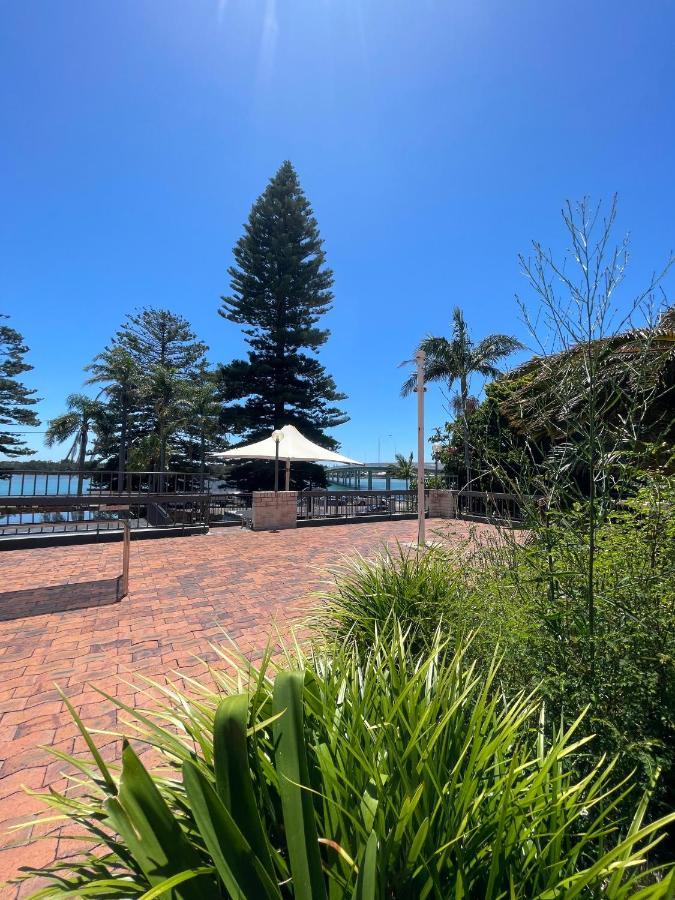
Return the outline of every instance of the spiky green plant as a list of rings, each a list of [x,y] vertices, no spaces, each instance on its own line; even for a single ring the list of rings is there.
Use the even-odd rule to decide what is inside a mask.
[[[89,760],[60,757],[75,767],[86,790],[76,798],[54,791],[42,797],[64,820],[78,823],[100,850],[26,874],[46,876],[50,883],[32,897],[160,898],[295,898],[299,900],[369,900],[468,897],[488,898],[667,897],[675,890],[675,869],[649,870],[644,861],[670,819],[645,824],[647,796],[638,801],[634,819],[621,833],[611,815],[630,787],[613,779],[613,763],[601,761],[581,780],[571,774],[570,761],[583,750],[572,728],[551,732],[536,697],[522,695],[505,704],[493,687],[496,665],[482,678],[467,660],[467,650],[451,651],[438,636],[426,654],[413,654],[400,627],[362,653],[351,643],[325,646],[306,655],[298,648],[276,664],[267,653],[257,669],[241,656],[219,653],[228,667],[212,671],[215,689],[191,681],[189,697],[174,685],[148,687],[165,695],[165,706],[151,714],[108,698],[127,714],[126,729],[132,740],[152,746],[165,765],[150,774],[129,741],[124,743],[121,766],[104,763],[84,725],[76,718],[89,747]]]
[[[525,596],[517,603],[507,603],[500,581],[505,581],[505,572],[513,570],[519,549],[515,540],[472,533],[470,537],[450,545],[440,539],[423,553],[405,545],[387,546],[368,558],[354,554],[332,570],[332,578],[317,592],[316,623],[321,631],[334,633],[339,639],[351,639],[362,649],[370,647],[380,634],[388,634],[399,625],[406,631],[408,644],[414,653],[423,652],[434,644],[438,630],[446,638],[458,643],[472,635],[472,657],[488,668],[498,646],[507,660],[507,665],[500,668],[500,681],[508,680],[511,694],[528,685],[534,688],[540,676],[531,681],[530,666],[518,664],[532,654],[539,630]]]
[[[363,649],[371,646],[381,632],[395,627],[398,622],[407,633],[407,639],[412,652],[419,652],[431,645],[442,622],[456,625],[450,612],[455,598],[466,586],[462,574],[453,566],[450,554],[440,547],[431,547],[426,553],[419,553],[416,548],[398,545],[394,548],[384,547],[372,558],[354,555],[332,570],[332,577],[317,594],[317,623],[322,631],[333,631],[342,639],[351,638]],[[462,549],[468,552],[468,543]]]

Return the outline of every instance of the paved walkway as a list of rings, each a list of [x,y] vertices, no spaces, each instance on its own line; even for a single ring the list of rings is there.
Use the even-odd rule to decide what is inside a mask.
[[[209,645],[224,640],[223,629],[248,653],[255,657],[267,641],[273,621],[283,630],[291,623],[301,623],[309,595],[343,557],[356,551],[368,555],[383,544],[415,539],[416,522],[407,521],[307,528],[275,533],[257,533],[233,528],[216,530],[202,536],[131,542],[130,594],[117,603],[116,588],[121,565],[120,543],[1,552],[0,562],[0,882],[15,874],[19,865],[40,865],[73,852],[73,842],[53,833],[37,842],[38,826],[8,834],[7,826],[28,820],[42,807],[22,791],[22,785],[37,790],[62,783],[63,764],[50,756],[41,744],[70,752],[81,749],[77,732],[54,686],[57,682],[91,728],[116,728],[117,714],[94,689],[98,687],[133,704],[136,692],[120,680],[139,672],[156,679],[175,669],[188,676],[204,671],[195,658],[214,658]],[[451,540],[468,536],[469,523],[431,521],[427,527],[447,529]],[[117,742],[104,743],[104,756],[113,757],[119,752]],[[0,887],[0,898],[17,896],[15,889]]]

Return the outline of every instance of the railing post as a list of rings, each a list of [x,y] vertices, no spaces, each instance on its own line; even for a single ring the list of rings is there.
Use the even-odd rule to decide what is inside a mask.
[[[130,537],[130,527],[128,521],[123,521],[123,560],[122,583],[122,597],[124,597],[128,594],[129,580]]]
[[[209,479],[206,495],[206,509],[204,517],[203,515],[205,527],[208,529],[210,528],[211,498],[211,494],[210,489],[211,483]],[[202,475],[200,492],[204,494],[204,480]]]

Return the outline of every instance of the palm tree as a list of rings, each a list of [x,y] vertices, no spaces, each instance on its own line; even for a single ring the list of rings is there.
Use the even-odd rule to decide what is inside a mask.
[[[187,417],[187,384],[184,378],[179,377],[174,370],[161,365],[155,365],[151,372],[144,388],[145,394],[151,401],[155,413],[157,434],[159,441],[159,469],[162,473],[166,470],[168,438],[177,430]]]
[[[77,494],[82,495],[84,474],[83,473],[86,457],[89,433],[93,424],[103,414],[103,407],[100,402],[81,394],[70,394],[66,401],[67,409],[65,413],[50,420],[45,435],[45,445],[50,448],[55,444],[59,444],[74,437],[73,443],[66,456],[66,460],[74,460],[77,456],[78,471]]]
[[[187,420],[189,424],[189,431],[196,435],[199,442],[200,462],[200,472],[203,480],[205,468],[207,443],[217,432],[222,405],[218,400],[216,386],[206,371],[202,373],[204,379],[189,390],[186,400],[187,406]]]
[[[409,490],[411,478],[415,477],[416,471],[413,461],[413,456],[412,452],[407,459],[402,453],[396,453],[394,465],[390,467],[389,472],[393,477],[405,480],[406,484],[406,490]]]
[[[137,365],[130,353],[120,346],[113,345],[97,355],[86,369],[93,373],[86,384],[104,384],[101,393],[107,393],[110,399],[110,404],[118,407],[120,419],[120,435],[118,457],[118,490],[122,489],[127,459],[129,416],[133,403],[138,397],[142,384],[142,377]]]
[[[421,341],[418,349],[425,352],[425,382],[442,382],[451,391],[455,382],[459,382],[459,408],[464,448],[464,458],[467,486],[471,480],[471,457],[468,425],[471,403],[469,391],[471,376],[477,374],[486,378],[494,378],[502,373],[496,364],[524,346],[513,336],[498,333],[489,335],[476,344],[471,340],[461,308],[455,307],[452,314],[452,338],[429,336]],[[413,373],[403,384],[401,392],[405,397],[415,390],[417,376]],[[409,359],[401,365],[410,364]]]

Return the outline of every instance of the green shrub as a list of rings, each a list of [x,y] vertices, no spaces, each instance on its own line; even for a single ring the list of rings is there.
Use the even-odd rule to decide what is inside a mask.
[[[352,639],[362,650],[372,646],[379,632],[390,631],[397,620],[409,629],[409,643],[413,652],[422,651],[432,644],[439,629],[443,630],[443,626],[460,595],[465,591],[465,580],[457,567],[451,564],[451,557],[438,546],[421,555],[415,549],[399,545],[394,551],[386,547],[373,559],[355,556],[346,560],[340,568],[333,571],[334,584],[318,595],[319,603],[317,625],[320,632],[337,635],[339,639]]]
[[[428,646],[437,628],[456,639],[476,630],[472,652],[485,670],[496,651],[503,655],[499,684],[508,695],[535,689],[542,691],[554,720],[574,721],[587,706],[586,729],[597,734],[596,755],[622,753],[621,767],[626,773],[637,766],[644,784],[649,783],[658,769],[663,769],[659,789],[662,802],[672,807],[675,796],[675,477],[644,477],[625,502],[613,501],[594,533],[592,589],[590,598],[588,572],[589,546],[587,505],[579,504],[564,512],[550,513],[534,522],[527,540],[507,534],[455,550],[434,549],[424,554],[400,549],[396,552],[384,551],[375,561],[355,560],[337,573],[334,586],[321,594],[323,628],[333,627],[366,648],[378,630],[386,630],[392,612],[418,647]]]
[[[105,849],[35,872],[51,882],[33,897],[166,897],[178,900],[215,897],[378,900],[462,897],[483,898],[666,897],[675,889],[675,869],[648,872],[642,863],[668,821],[644,825],[647,797],[637,798],[634,819],[622,834],[610,820],[629,787],[616,782],[612,763],[600,762],[582,779],[574,777],[572,762],[583,750],[573,728],[551,734],[537,699],[521,695],[504,704],[493,689],[496,666],[480,677],[463,652],[450,652],[437,637],[424,655],[413,654],[403,633],[393,622],[387,639],[378,636],[363,654],[350,642],[303,656],[299,650],[276,667],[267,656],[257,670],[240,657],[228,662],[232,675],[215,670],[216,692],[194,683],[195,696],[187,697],[174,685],[163,689],[168,701],[161,712],[147,715],[109,698],[127,712],[129,735],[154,747],[165,765],[152,775],[125,741],[121,767],[103,762],[83,724],[92,759],[72,761],[86,790],[75,799],[53,792],[43,796],[49,805],[83,827],[85,835]]]
[[[537,686],[531,650],[540,639],[540,628],[531,606],[513,584],[507,584],[502,574],[515,571],[520,549],[514,542],[482,537],[482,541],[471,539],[449,548],[440,543],[433,544],[422,554],[414,547],[383,548],[374,558],[354,557],[332,572],[333,581],[317,594],[318,606],[315,623],[319,631],[353,641],[363,651],[372,645],[378,634],[389,634],[399,624],[406,631],[410,645],[416,653],[431,647],[438,635],[459,645],[471,637],[472,656],[485,671],[497,652],[505,658],[499,674],[500,683],[514,693]]]
[[[622,751],[626,767],[639,766],[648,779],[657,768],[663,768],[662,785],[666,795],[675,789],[675,478],[649,477],[623,502],[615,503],[596,530],[593,554],[593,622],[589,616],[587,512],[582,505],[551,519],[535,532],[533,543],[523,550],[517,565],[505,578],[517,579],[518,595],[541,623],[540,645],[545,651],[538,661],[543,692],[555,709],[574,717],[579,709],[590,705],[589,725],[598,733],[598,749],[611,753]]]

